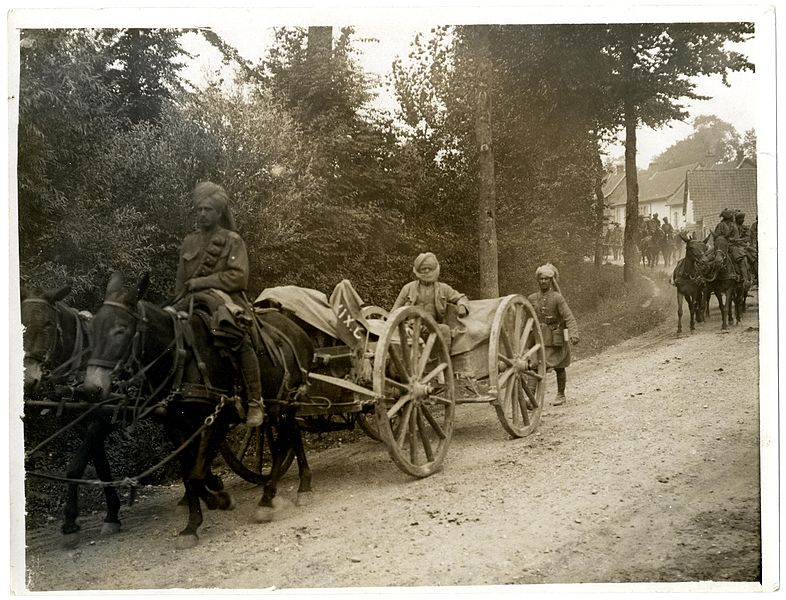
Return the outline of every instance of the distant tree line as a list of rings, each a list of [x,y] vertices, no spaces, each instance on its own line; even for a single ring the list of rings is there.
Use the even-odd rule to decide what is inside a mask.
[[[181,67],[189,57],[181,45],[182,29],[24,30],[21,35],[18,149],[20,259],[22,282],[38,289],[71,282],[74,304],[90,308],[98,301],[112,269],[135,275],[151,269],[158,298],[171,298],[178,244],[191,227],[189,191],[198,180],[211,179],[226,187],[252,262],[251,294],[273,285],[293,284],[329,291],[341,278],[349,278],[368,301],[390,306],[400,286],[410,277],[413,257],[429,249],[441,258],[443,278],[477,298],[484,247],[479,243],[478,206],[486,193],[480,185],[477,116],[479,88],[486,96],[493,165],[492,210],[498,243],[499,293],[528,291],[534,267],[545,259],[565,266],[582,261],[602,222],[603,205],[597,191],[605,175],[600,153],[613,135],[628,126],[628,144],[635,150],[635,128],[683,118],[677,99],[693,95],[690,76],[753,68],[743,56],[723,49],[726,41],[741,41],[753,34],[750,24],[668,25],[544,26],[443,27],[412,41],[410,61],[395,63],[393,84],[401,109],[393,115],[368,108],[376,82],[359,67],[356,34],[349,28],[285,28],[277,30],[274,43],[261,63],[250,63],[211,30],[199,32],[239,68],[231,87],[217,79],[196,90],[181,78]],[[488,61],[479,60],[479,39]]]

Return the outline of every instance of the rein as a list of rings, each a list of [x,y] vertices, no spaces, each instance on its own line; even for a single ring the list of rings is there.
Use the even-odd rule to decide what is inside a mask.
[[[61,321],[65,314],[71,315],[74,320],[74,343],[69,356],[65,361],[50,369],[48,376],[52,379],[66,376],[75,371],[81,360],[89,351],[89,347],[85,343],[87,333],[79,314],[76,310],[61,303],[53,304],[42,298],[30,298],[22,301],[22,303],[43,304],[54,311],[57,333],[53,338],[49,347],[43,355],[36,352],[25,352],[24,357],[36,360],[47,366],[58,345],[63,339],[63,326]]]

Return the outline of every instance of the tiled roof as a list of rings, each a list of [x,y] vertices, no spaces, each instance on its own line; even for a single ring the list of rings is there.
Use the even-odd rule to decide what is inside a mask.
[[[705,226],[712,227],[719,221],[719,214],[724,208],[741,209],[746,213],[745,223],[751,224],[756,217],[757,213],[757,170],[749,168],[728,170],[697,170],[688,172],[686,178],[686,186],[685,203],[689,194],[693,204],[693,214],[695,222],[703,221]]]
[[[699,167],[700,163],[688,165],[662,171],[657,171],[651,174],[647,171],[639,171],[639,203],[667,199],[667,205],[679,204],[682,200],[685,177],[686,172]],[[625,203],[627,197],[625,184],[620,184],[607,195],[607,204],[613,206]]]

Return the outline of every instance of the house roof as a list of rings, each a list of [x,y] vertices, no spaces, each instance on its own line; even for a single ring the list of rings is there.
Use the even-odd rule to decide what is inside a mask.
[[[639,171],[639,203],[666,200],[667,205],[681,204],[683,200],[683,189],[686,172],[701,167],[699,162],[653,173],[647,171]],[[625,185],[621,185],[618,181],[616,186],[606,194],[607,205],[614,206],[626,203],[627,194]]]
[[[687,205],[688,195],[693,202],[693,214],[695,222],[703,221],[706,226],[714,226],[719,220],[719,214],[725,208],[740,209],[746,213],[746,222],[750,223],[757,217],[757,170],[749,168],[737,168],[729,170],[696,170],[687,172],[685,182],[684,209]]]

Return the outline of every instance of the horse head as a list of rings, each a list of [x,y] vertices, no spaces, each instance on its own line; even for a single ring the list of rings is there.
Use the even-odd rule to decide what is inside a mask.
[[[137,303],[146,291],[150,280],[148,273],[143,276],[136,287],[129,290],[124,287],[122,275],[116,272],[111,277],[106,289],[104,300],[100,308],[96,311],[92,324],[93,344],[91,357],[87,364],[87,369],[84,382],[84,391],[89,394],[99,394],[105,397],[109,394],[114,372],[124,364],[131,354],[140,319],[137,309]]]
[[[21,319],[23,327],[24,375],[24,392],[29,393],[38,389],[44,376],[45,369],[49,366],[60,339],[61,332],[59,324],[57,303],[68,295],[72,289],[69,285],[58,288],[51,289],[38,296],[33,296],[23,289],[21,296]]]

